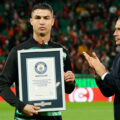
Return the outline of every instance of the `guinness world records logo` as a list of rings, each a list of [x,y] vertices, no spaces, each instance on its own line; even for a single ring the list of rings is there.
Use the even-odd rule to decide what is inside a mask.
[[[35,71],[39,74],[44,74],[47,70],[47,66],[45,62],[39,62],[35,64]]]

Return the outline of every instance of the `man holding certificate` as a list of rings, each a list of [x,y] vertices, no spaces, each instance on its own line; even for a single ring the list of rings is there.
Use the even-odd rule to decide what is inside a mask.
[[[41,108],[36,105],[39,103],[33,104],[35,105],[29,104],[27,104],[20,99],[20,86],[19,77],[18,73],[20,72],[19,69],[19,64],[17,56],[18,51],[22,50],[37,49],[49,49],[61,48],[63,51],[62,55],[63,59],[63,69],[62,73],[64,73],[65,92],[69,94],[70,93],[74,90],[75,86],[75,80],[74,82],[75,77],[72,71],[70,60],[67,50],[61,45],[52,41],[51,38],[51,29],[54,24],[54,17],[52,7],[46,3],[42,3],[34,6],[31,13],[30,24],[32,25],[33,29],[33,37],[30,38],[26,41],[18,46],[14,47],[11,51],[9,55],[5,66],[0,77],[0,96],[1,96],[10,104],[15,107],[16,107],[15,116],[15,120],[28,120],[26,119],[33,120],[39,120],[37,119],[44,120],[62,120],[61,113],[62,112],[57,111],[51,112],[53,111],[41,112],[40,111]],[[38,89],[38,94],[40,97],[38,98],[42,98],[41,97],[39,93],[41,89],[38,87],[47,85],[47,88],[54,88],[54,83],[56,83],[52,81],[50,82],[49,80],[52,80],[50,76],[48,80],[47,75],[41,74],[46,72],[49,67],[50,69],[50,64],[54,64],[54,60],[51,56],[51,60],[50,60],[45,57],[42,62],[38,62],[37,59],[32,60],[30,59],[25,60],[27,61],[28,65],[27,64],[28,71],[27,75],[21,77],[23,77],[22,79],[27,76],[29,77],[30,75],[32,76],[28,79],[31,80],[31,84],[30,81],[25,82],[30,85],[29,86],[33,84],[36,86],[34,90],[37,91]],[[57,98],[55,97],[56,93],[52,91],[48,92],[49,91],[44,91],[49,97],[47,98],[51,98],[51,94],[53,99]],[[14,95],[12,91],[11,92],[10,87],[15,81],[16,89],[16,95]],[[36,76],[32,79],[31,77],[35,74],[32,71],[30,74],[29,70],[33,67],[30,66],[34,66]],[[32,93],[31,92],[30,100],[34,99],[34,95],[36,96],[37,94],[33,94],[35,93],[30,89]],[[37,81],[37,77],[40,77],[45,78],[43,77],[47,78],[41,82],[42,81]],[[40,102],[41,106],[44,106],[45,102]],[[21,62],[21,67],[24,67],[24,61],[23,64]],[[54,70],[51,66],[51,70],[58,71],[55,68]],[[55,86],[59,86],[59,81]],[[50,105],[50,101],[45,104]],[[27,53],[29,59],[31,57]],[[47,99],[46,95],[45,97],[44,95],[44,99]],[[27,95],[22,97],[25,97],[30,95],[25,94]],[[38,55],[36,52],[34,56]],[[49,66],[45,64],[50,63]],[[23,93],[26,92],[27,91],[23,91]],[[52,74],[52,72],[48,74]],[[36,80],[33,79],[36,78]],[[24,87],[23,85],[22,88]]]

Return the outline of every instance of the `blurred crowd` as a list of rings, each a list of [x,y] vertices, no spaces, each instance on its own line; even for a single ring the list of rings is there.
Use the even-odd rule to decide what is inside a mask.
[[[55,24],[52,30],[52,32],[51,36],[53,36],[53,40],[62,44],[69,50],[73,69],[75,73],[82,74],[91,74],[91,73],[85,60],[82,55],[82,52],[85,51],[90,54],[91,54],[94,50],[102,62],[108,69],[108,70],[111,69],[111,64],[113,59],[116,54],[116,53],[120,51],[120,47],[115,47],[115,44],[113,36],[116,19],[120,16],[120,5],[119,0],[63,0],[46,0],[47,3],[51,4],[54,10],[55,14]],[[29,38],[32,34],[32,29],[29,23],[29,21],[31,10],[33,5],[42,1],[42,2],[45,0],[1,0],[0,3],[0,72],[1,72],[5,63],[7,57],[10,51],[14,46],[18,45]]]

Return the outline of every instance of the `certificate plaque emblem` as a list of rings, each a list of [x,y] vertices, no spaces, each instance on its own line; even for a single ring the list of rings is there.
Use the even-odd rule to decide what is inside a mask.
[[[64,83],[63,56],[63,52],[62,48],[53,48],[49,49],[38,49],[30,50],[32,49],[24,50],[19,50],[18,53],[18,62],[19,86],[19,96],[20,100],[24,102],[25,104],[29,104],[37,106],[41,107],[40,108],[39,112],[50,111],[55,111],[64,110],[66,109],[65,104],[65,92]]]
[[[47,66],[45,62],[39,62],[35,64],[35,71],[39,74],[44,74],[46,72],[47,68]]]

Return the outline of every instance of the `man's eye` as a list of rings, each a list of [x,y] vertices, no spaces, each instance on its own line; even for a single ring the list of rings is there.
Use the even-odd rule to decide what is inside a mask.
[[[36,16],[35,19],[41,19],[41,17],[40,16]]]
[[[50,17],[44,17],[44,19],[50,19]]]

